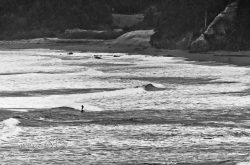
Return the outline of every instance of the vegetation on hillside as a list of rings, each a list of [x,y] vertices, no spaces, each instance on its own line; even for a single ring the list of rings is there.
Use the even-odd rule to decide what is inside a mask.
[[[134,27],[144,29],[155,28],[156,33],[151,40],[154,45],[160,47],[169,47],[169,40],[176,41],[182,37],[188,32],[192,32],[196,38],[198,36],[204,31],[205,26],[212,22],[215,16],[223,10],[225,6],[233,1],[239,1],[238,17],[236,24],[235,34],[236,41],[249,48],[250,32],[250,22],[249,20],[250,16],[249,12],[250,5],[248,0],[0,0],[0,39],[18,39],[25,38],[48,37],[59,36],[67,29],[82,29],[109,30],[113,28],[112,22],[112,13],[121,14],[132,14],[145,13],[145,19],[143,24]]]
[[[238,48],[243,47],[250,47],[250,30],[249,32],[250,26],[250,2],[247,0],[165,0],[159,7],[161,14],[160,18],[156,26],[155,30],[156,32],[154,36],[152,37],[151,42],[154,46],[162,48],[174,48],[175,43],[181,40],[189,32],[193,33],[193,39],[197,38],[201,34],[202,34],[207,27],[219,13],[223,11],[226,6],[231,3],[237,1],[239,2],[236,21],[234,30],[230,39],[233,39],[229,42],[234,42]]]
[[[0,0],[0,39],[25,38],[31,38],[45,36],[52,36],[62,32],[67,29],[79,28],[82,29],[95,29],[100,30],[107,29],[111,28],[112,24],[112,12],[118,13],[129,14],[142,12],[147,6],[160,0]]]

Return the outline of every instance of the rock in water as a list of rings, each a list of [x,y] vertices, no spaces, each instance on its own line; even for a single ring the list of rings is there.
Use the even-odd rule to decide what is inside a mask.
[[[161,88],[157,87],[152,84],[148,84],[144,86],[144,89],[147,91],[158,91],[165,90],[165,88]]]
[[[97,59],[102,59],[102,56],[98,55],[94,55],[94,58]]]

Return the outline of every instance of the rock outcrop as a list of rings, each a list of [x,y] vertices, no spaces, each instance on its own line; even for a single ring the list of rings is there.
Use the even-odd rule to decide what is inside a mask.
[[[155,34],[152,36],[150,41],[151,45],[157,48],[172,49],[186,49],[195,52],[199,52],[213,50],[245,50],[250,49],[250,20],[249,22],[250,14],[250,0],[176,0],[166,0],[158,7],[160,14],[159,19],[155,29]]]
[[[119,37],[115,40],[113,41],[112,46],[119,47],[121,47],[131,49],[143,49],[150,48],[151,46],[149,42],[150,41],[150,37],[154,34],[154,31],[152,30],[136,30],[138,31],[133,31],[126,33]]]
[[[232,35],[235,30],[236,17],[237,15],[238,4],[239,3],[235,2],[227,6],[223,12],[222,12],[217,16],[215,18],[212,22],[207,28],[203,34],[191,44],[191,51],[196,52],[207,51],[213,49],[221,49],[225,48],[230,44]]]
[[[144,86],[143,85],[144,90],[149,91],[159,91],[166,90],[165,86],[164,88],[162,87],[158,87],[153,84],[148,84]]]
[[[160,13],[159,18],[157,24],[155,28],[155,34],[151,38],[151,43],[154,47],[158,48],[173,49],[189,49],[191,42],[195,38],[199,37],[202,30],[200,29],[204,29],[204,18],[207,14],[207,22],[212,21],[215,16],[224,9],[229,0],[170,0],[164,0],[158,8]]]

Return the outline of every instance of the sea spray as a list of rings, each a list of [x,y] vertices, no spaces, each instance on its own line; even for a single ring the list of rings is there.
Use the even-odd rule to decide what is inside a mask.
[[[12,118],[10,118],[5,120],[0,123],[0,144],[3,141],[8,141],[10,137],[17,135],[21,130],[21,128],[17,126],[20,122],[19,120]]]

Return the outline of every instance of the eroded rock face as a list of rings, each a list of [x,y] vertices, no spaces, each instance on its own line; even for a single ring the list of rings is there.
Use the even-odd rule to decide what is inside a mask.
[[[206,37],[202,34],[200,37],[193,42],[192,42],[191,46],[190,51],[195,52],[200,52],[209,51],[210,48],[209,43],[205,38]]]
[[[196,52],[207,51],[213,49],[222,49],[226,47],[230,44],[230,38],[233,33],[235,29],[236,16],[237,16],[238,3],[234,2],[227,6],[223,12],[222,12],[217,16],[215,18],[202,35],[191,44],[191,51],[198,51]]]
[[[150,44],[157,48],[174,49],[189,49],[192,41],[199,37],[204,28],[204,18],[207,13],[207,21],[210,22],[224,9],[226,5],[230,3],[233,0],[173,0],[164,0],[158,7],[160,13],[158,21],[155,28],[155,34],[151,38]]]

